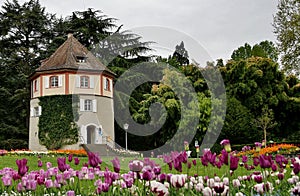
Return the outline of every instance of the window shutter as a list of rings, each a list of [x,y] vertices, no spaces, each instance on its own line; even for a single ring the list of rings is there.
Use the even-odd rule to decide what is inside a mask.
[[[44,77],[45,88],[49,88],[49,77],[47,76]]]
[[[106,79],[107,78],[103,77],[103,89],[106,90],[107,90],[106,87],[107,87],[106,84]]]
[[[58,86],[61,87],[62,87],[62,75],[59,75],[58,78]]]
[[[94,88],[94,76],[91,76],[89,77],[90,81],[90,88]]]
[[[109,83],[110,87],[110,91],[114,90],[113,89],[113,80],[109,80],[110,82]]]
[[[30,116],[32,117],[36,116],[33,114],[35,113],[34,108],[30,108]]]
[[[80,88],[80,76],[78,75],[76,75],[76,82],[75,80],[76,84],[75,84],[77,88]]]
[[[40,106],[38,106],[38,116],[41,116],[42,112],[42,107]]]
[[[36,91],[39,91],[39,80],[37,78],[36,82],[37,80],[36,85],[37,83],[36,87]]]
[[[84,111],[84,99],[80,99],[80,111]]]
[[[93,100],[92,101],[93,112],[97,112],[97,100],[95,99]]]

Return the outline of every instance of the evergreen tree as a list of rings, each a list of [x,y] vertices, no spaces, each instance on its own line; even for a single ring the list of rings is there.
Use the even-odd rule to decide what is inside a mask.
[[[184,65],[188,65],[189,63],[189,58],[188,53],[184,46],[184,42],[183,41],[178,45],[176,45],[175,50],[171,58],[177,61],[181,66]]]
[[[1,74],[0,78],[1,97],[5,97],[5,104],[1,108],[5,111],[0,115],[3,115],[2,125],[0,127],[0,131],[3,141],[0,143],[7,148],[27,148],[26,143],[28,139],[28,120],[29,112],[30,86],[28,78],[35,68],[39,65],[39,61],[44,58],[49,41],[53,16],[45,12],[45,8],[41,7],[38,0],[31,0],[21,5],[17,0],[5,2],[0,13],[0,42]]]

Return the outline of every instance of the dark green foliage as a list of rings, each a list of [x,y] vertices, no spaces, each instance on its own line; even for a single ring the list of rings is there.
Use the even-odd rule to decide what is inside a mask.
[[[188,53],[184,46],[184,42],[183,41],[179,44],[181,45],[176,45],[175,50],[172,57],[170,58],[173,59],[178,62],[181,66],[184,65],[188,65],[189,63],[189,58]]]
[[[40,6],[39,2],[35,0],[28,1],[21,5],[15,0],[13,1],[6,1],[2,6],[0,13],[0,90],[0,95],[2,104],[0,107],[1,112],[0,117],[0,131],[1,135],[0,140],[4,147],[2,148],[8,148],[12,147],[19,148],[27,148],[28,135],[30,88],[28,77],[38,65],[40,60],[43,59],[49,42],[50,26],[53,17],[45,12],[44,8]],[[17,143],[20,145],[13,145]]]
[[[260,57],[269,58],[273,60],[275,63],[278,59],[278,52],[276,48],[272,42],[265,40],[267,41],[263,41],[258,44],[256,44],[252,47],[247,43],[245,43],[245,45],[238,48],[239,49],[234,50],[231,56],[232,59],[236,61],[240,60],[244,60],[251,57]],[[219,64],[221,63],[219,62],[218,62]]]
[[[55,95],[53,96],[40,97],[39,100],[40,100],[39,104],[42,108],[42,114],[39,118],[39,139],[41,144],[46,146],[48,150],[59,149],[65,145],[76,144],[78,140],[78,128],[75,122],[79,119],[78,108],[78,104],[79,100],[77,95]]]

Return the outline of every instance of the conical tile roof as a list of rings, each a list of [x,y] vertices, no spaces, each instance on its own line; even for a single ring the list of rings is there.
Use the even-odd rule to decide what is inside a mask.
[[[69,34],[67,39],[49,58],[42,61],[42,63],[40,67],[35,70],[38,72],[40,72],[53,70],[68,69],[82,70],[91,71],[107,71],[114,75],[109,69],[105,66],[85,47],[71,34]],[[80,60],[84,59],[84,62],[80,61]]]

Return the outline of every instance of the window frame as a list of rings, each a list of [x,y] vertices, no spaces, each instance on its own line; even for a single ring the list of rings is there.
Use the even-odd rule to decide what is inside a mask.
[[[49,81],[49,85],[50,83],[49,87],[52,88],[58,88],[59,86],[59,77],[57,76],[50,76]],[[55,84],[57,85],[52,85]]]
[[[89,111],[89,112],[93,110],[93,103],[91,102],[94,102],[90,99],[84,99],[84,106],[83,107],[84,111]]]
[[[35,80],[34,81],[34,85],[33,83],[34,87],[34,92],[37,92],[38,90],[38,83],[37,79]]]
[[[104,90],[109,91],[110,91],[110,79],[109,78],[105,78]]]
[[[80,76],[80,88],[90,88],[90,77],[88,76]],[[87,80],[88,81],[83,81],[83,80]],[[86,84],[88,85],[85,85]]]

